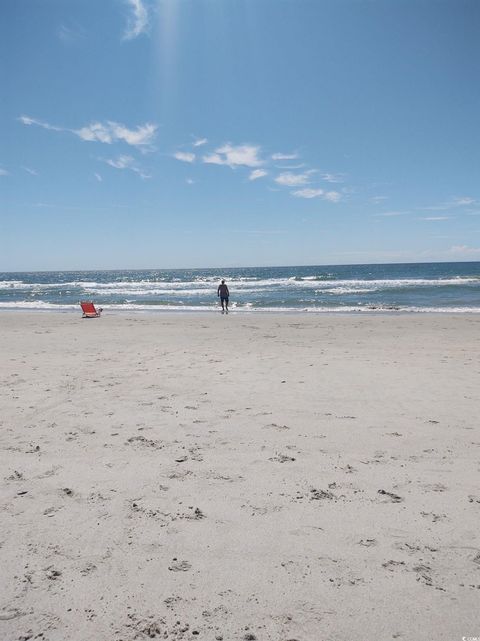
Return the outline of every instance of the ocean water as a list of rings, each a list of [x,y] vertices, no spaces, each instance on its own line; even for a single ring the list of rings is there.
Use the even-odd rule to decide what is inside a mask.
[[[467,312],[480,313],[480,262],[440,263],[329,266],[159,270],[76,271],[0,273],[0,309],[78,310],[79,300],[92,300],[106,310],[181,311],[212,311],[218,308],[216,289],[221,278],[225,278],[230,290],[231,311],[378,312]]]

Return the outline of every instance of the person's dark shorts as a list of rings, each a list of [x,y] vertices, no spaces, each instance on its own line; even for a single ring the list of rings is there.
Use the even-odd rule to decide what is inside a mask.
[[[221,297],[221,303],[226,303],[228,306],[229,298],[227,297]]]

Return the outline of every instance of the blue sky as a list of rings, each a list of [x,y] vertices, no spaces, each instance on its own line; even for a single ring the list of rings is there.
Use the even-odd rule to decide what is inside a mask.
[[[0,270],[146,268],[471,260],[480,260],[480,3],[473,0],[76,0],[3,0],[0,7],[1,86],[0,121],[0,172],[1,242]]]

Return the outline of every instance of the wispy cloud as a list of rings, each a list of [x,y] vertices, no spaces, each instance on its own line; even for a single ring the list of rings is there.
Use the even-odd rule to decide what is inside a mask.
[[[0,168],[0,176],[6,176],[11,175],[9,174],[11,173],[6,170],[2,168]]]
[[[127,25],[123,38],[125,40],[131,40],[136,38],[142,34],[148,32],[149,20],[148,11],[141,0],[125,0],[126,4],[128,4],[131,10],[131,14],[128,18]]]
[[[430,217],[425,217],[421,218],[421,220],[430,221],[440,221],[447,220],[450,218],[447,216],[428,216]]]
[[[342,196],[339,192],[334,191],[330,191],[326,192],[322,189],[318,188],[305,188],[291,192],[293,196],[301,198],[309,199],[316,198],[321,198],[330,202],[336,203],[340,201]]]
[[[474,204],[477,201],[473,198],[469,197],[456,197],[452,201],[455,206],[462,206]]]
[[[455,208],[472,205],[476,203],[475,199],[470,197],[463,196],[461,197],[455,197],[448,201],[434,205],[430,206],[418,207],[417,209],[425,211],[442,211],[450,209]]]
[[[272,160],[276,161],[281,160],[293,160],[298,158],[299,157],[297,153],[275,153],[271,155]]]
[[[28,126],[35,125],[51,131],[72,133],[84,141],[105,143],[110,144],[118,142],[122,142],[145,151],[153,151],[152,143],[156,135],[157,125],[151,123],[147,123],[138,126],[133,130],[122,124],[114,121],[98,122],[91,123],[79,129],[74,129],[57,126],[28,116],[23,115],[19,117],[19,121]]]
[[[103,161],[112,167],[119,169],[125,169],[134,167],[135,162],[134,158],[130,156],[126,155],[122,155],[114,159],[106,159]]]
[[[68,131],[70,130],[60,127],[56,126],[34,118],[28,116],[22,115],[17,119],[25,125],[29,126],[34,125],[39,126],[45,129],[59,132],[64,131]]]
[[[187,184],[192,185],[196,182],[192,179],[191,178],[187,178],[186,181]]]
[[[99,173],[95,172],[94,171],[94,175],[98,182],[103,182],[103,178],[102,177]]]
[[[324,198],[328,201],[335,203],[339,202],[341,200],[342,196],[339,192],[335,191],[329,191],[324,194]]]
[[[240,166],[253,167],[261,166],[263,162],[259,157],[260,147],[253,145],[242,145],[234,146],[230,144],[226,144],[216,149],[213,153],[205,155],[202,159],[204,163],[210,164],[223,165],[235,168]]]
[[[383,202],[386,200],[388,200],[388,197],[386,196],[377,195],[379,196],[374,196],[369,200],[373,203],[378,204]]]
[[[337,173],[323,173],[322,175],[321,173],[321,178],[325,181],[331,183],[343,183],[345,179],[345,174]]]
[[[193,143],[193,146],[196,147],[202,146],[206,144],[208,141],[208,139],[206,138],[196,138]]]
[[[194,153],[190,152],[186,152],[178,151],[173,154],[173,155],[177,160],[189,163],[193,163],[194,162],[196,157]]]
[[[34,169],[25,166],[23,167],[24,171],[25,171],[31,175],[36,176],[38,176],[38,172]]]
[[[83,127],[78,130],[70,130],[84,141],[95,141],[110,144],[117,142],[122,141],[131,146],[142,148],[151,148],[151,146],[156,134],[157,126],[148,122],[144,125],[140,125],[135,129],[130,129],[124,125],[113,121],[108,121],[105,123],[95,122]]]
[[[407,211],[387,211],[382,213],[374,214],[375,217],[392,217],[401,216],[406,214],[410,212]]]
[[[276,168],[282,170],[297,170],[302,168],[305,167],[305,163],[296,163],[298,164],[279,165],[275,165]]]
[[[293,187],[308,184],[309,180],[309,176],[308,173],[299,174],[295,174],[290,172],[283,172],[275,178],[275,182],[281,185],[289,187]]]
[[[250,172],[249,179],[251,181],[253,181],[263,177],[267,175],[269,173],[265,170],[261,169],[257,169]]]
[[[132,156],[126,155],[121,155],[116,158],[110,159],[100,159],[104,162],[110,166],[116,169],[123,170],[127,169],[132,171],[137,174],[143,179],[151,178],[151,175],[147,173],[140,167]]]
[[[468,258],[480,257],[480,248],[476,248],[465,245],[454,245],[449,249],[449,253],[455,256],[460,257],[470,257]]]
[[[324,194],[324,190],[321,189],[305,188],[303,189],[295,191],[291,193],[296,197],[309,199],[319,197]]]
[[[83,29],[78,25],[68,26],[64,24],[60,24],[56,30],[56,34],[58,38],[63,44],[68,45],[72,45],[85,37],[85,33]]]

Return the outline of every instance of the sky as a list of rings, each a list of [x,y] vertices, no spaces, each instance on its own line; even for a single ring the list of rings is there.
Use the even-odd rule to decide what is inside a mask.
[[[476,0],[100,0],[1,0],[0,15],[0,271],[214,267],[480,260],[480,3]]]

